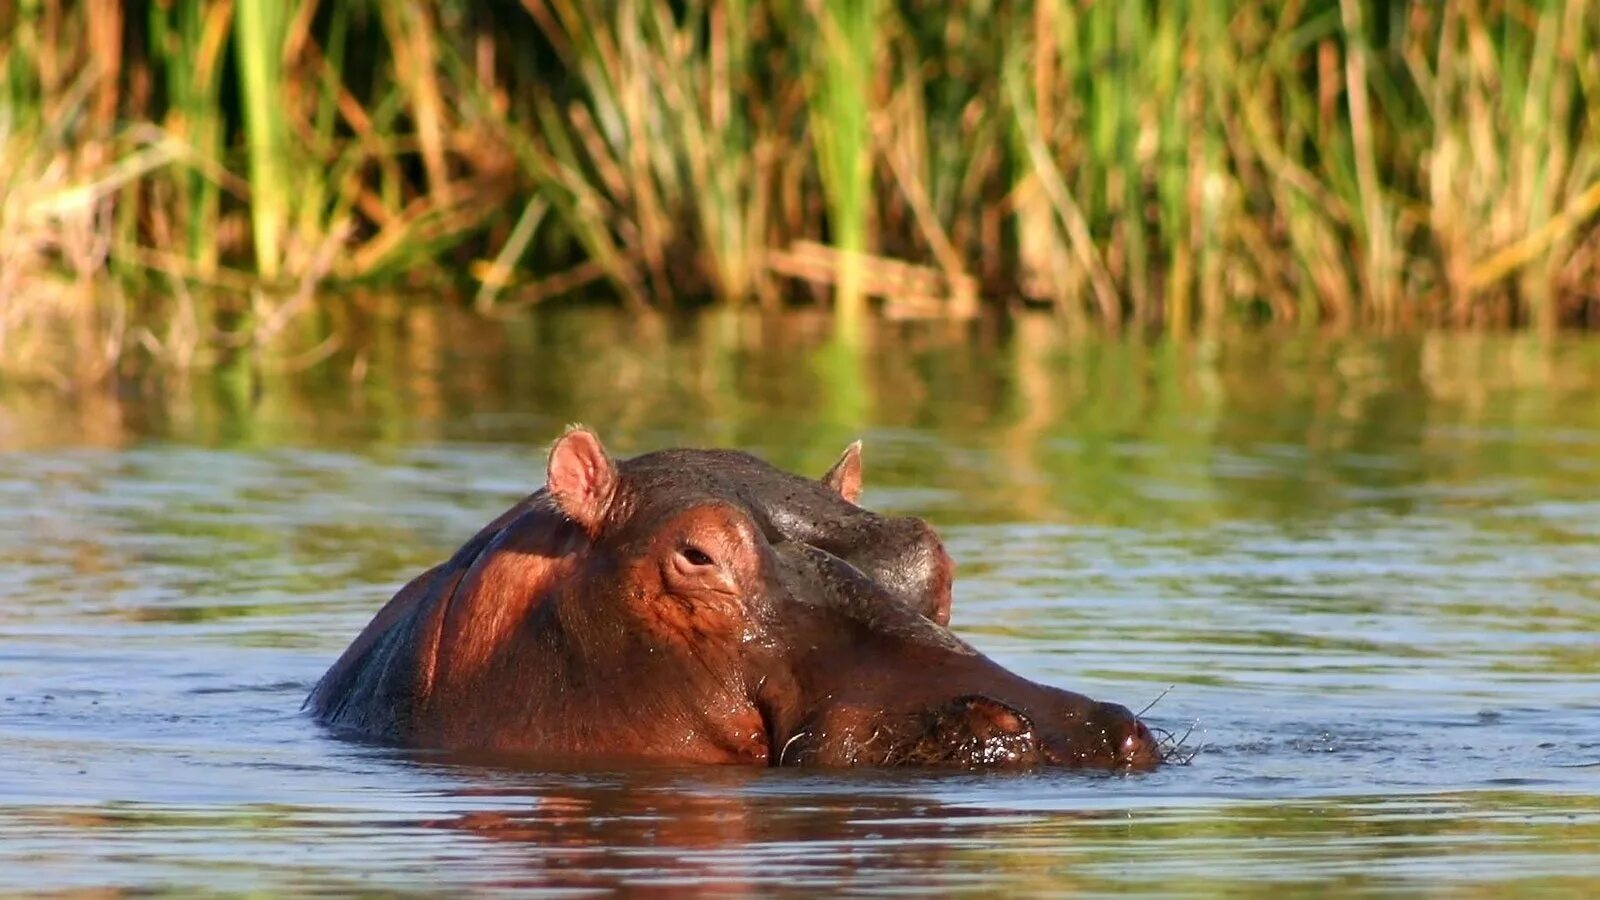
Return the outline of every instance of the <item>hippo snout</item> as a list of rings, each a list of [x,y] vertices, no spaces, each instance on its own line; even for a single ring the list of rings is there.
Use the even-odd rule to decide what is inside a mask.
[[[1050,735],[1044,741],[1044,758],[1052,764],[1072,766],[1089,766],[1136,770],[1146,770],[1156,767],[1161,761],[1160,745],[1148,727],[1124,706],[1113,703],[1092,702],[1088,708],[1071,717],[1071,724],[1061,731]]]
[[[1103,702],[1097,704],[1094,718],[1103,734],[1114,765],[1134,769],[1147,769],[1156,766],[1161,760],[1160,745],[1150,729],[1127,708],[1119,704]]]

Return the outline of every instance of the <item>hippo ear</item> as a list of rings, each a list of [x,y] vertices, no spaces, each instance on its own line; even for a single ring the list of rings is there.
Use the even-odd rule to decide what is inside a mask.
[[[612,500],[618,478],[616,467],[594,433],[582,427],[573,426],[555,442],[550,452],[548,466],[547,489],[559,510],[592,537],[596,535]]]
[[[862,489],[862,464],[861,459],[862,443],[858,440],[849,445],[839,459],[822,478],[823,483],[837,492],[847,501],[853,504],[858,503]]]

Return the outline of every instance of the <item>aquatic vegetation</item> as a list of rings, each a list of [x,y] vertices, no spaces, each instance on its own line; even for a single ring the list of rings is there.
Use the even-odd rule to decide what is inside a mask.
[[[400,285],[471,297],[486,312],[586,290],[638,305],[831,302],[851,332],[870,301],[892,317],[968,317],[984,306],[1049,305],[1082,328],[1206,328],[1228,320],[1392,326],[1420,323],[1556,326],[1600,321],[1600,0],[1405,2],[1092,3],[1044,0],[1021,4],[781,0],[408,2],[30,0],[0,9],[0,318],[8,348],[23,320],[38,321],[63,282],[90,283],[75,314],[106,321],[117,298],[195,293],[196,303],[143,300],[126,309],[140,346],[188,347],[219,330],[244,343],[315,305],[316,289]]]

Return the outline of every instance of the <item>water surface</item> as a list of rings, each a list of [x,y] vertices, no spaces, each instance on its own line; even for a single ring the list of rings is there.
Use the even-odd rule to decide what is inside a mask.
[[[307,370],[245,362],[193,380],[147,378],[73,398],[6,385],[0,396],[0,891],[142,888],[302,891],[666,887],[921,892],[931,888],[1236,894],[1358,887],[1423,891],[1600,890],[1600,342],[1435,334],[1371,339],[1234,335],[1174,343],[1069,340],[1045,319],[1006,328],[886,327],[861,355],[827,346],[817,321],[721,317],[640,323],[606,312],[557,312],[502,325],[412,311]],[[1139,708],[1201,750],[1190,765],[1138,776],[703,770],[516,771],[332,740],[298,711],[307,689],[400,582],[435,562],[541,479],[542,448],[568,420],[592,424],[619,454],[681,444],[745,447],[793,470],[820,473],[855,436],[867,442],[868,505],[935,521],[959,565],[954,627],[977,646],[1025,674]]]

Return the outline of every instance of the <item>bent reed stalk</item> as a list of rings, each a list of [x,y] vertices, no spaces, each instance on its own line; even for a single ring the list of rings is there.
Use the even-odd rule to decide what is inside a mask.
[[[634,305],[830,302],[850,322],[866,296],[889,316],[969,316],[983,306],[1048,305],[1079,324],[1185,331],[1233,320],[1372,325],[1597,325],[1600,308],[1600,0],[1184,2],[947,4],[918,0],[780,0],[404,2],[32,0],[0,9],[0,326],[12,338],[65,310],[33,299],[69,281],[115,282],[125,297],[203,288],[305,296],[313,286],[397,285],[476,295],[480,309],[514,308],[568,292],[601,290]],[[172,304],[133,304],[158,344]]]

